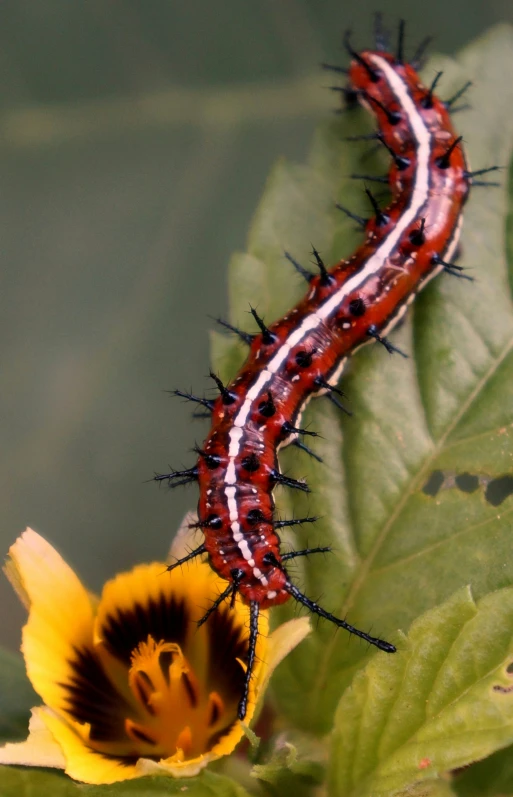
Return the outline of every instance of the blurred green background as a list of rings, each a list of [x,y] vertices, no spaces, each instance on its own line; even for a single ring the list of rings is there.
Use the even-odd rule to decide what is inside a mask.
[[[194,488],[171,492],[143,482],[155,471],[192,463],[191,446],[205,436],[204,422],[190,420],[190,408],[162,392],[176,387],[204,392],[208,385],[210,315],[226,314],[226,268],[231,252],[244,247],[246,231],[271,166],[278,157],[303,160],[314,127],[331,112],[335,100],[325,88],[333,80],[317,68],[322,60],[347,63],[340,50],[341,30],[351,26],[357,46],[368,45],[375,3],[346,3],[336,0],[3,0],[0,6],[0,407],[1,556],[28,523],[50,540],[96,591],[109,576],[139,561],[163,558],[184,511],[196,505]],[[429,32],[436,36],[436,49],[451,54],[499,20],[513,21],[512,0],[387,1],[385,21],[394,26],[401,15],[407,20],[410,47]],[[24,614],[5,579],[0,580],[0,642],[17,648]]]

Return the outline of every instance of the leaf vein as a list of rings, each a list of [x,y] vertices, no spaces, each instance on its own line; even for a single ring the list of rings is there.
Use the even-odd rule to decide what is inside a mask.
[[[401,566],[424,554],[432,551],[463,535],[470,531],[485,527],[493,522],[497,519],[496,513],[494,516],[481,521],[467,526],[459,531],[455,532],[448,536],[435,542],[404,557],[372,570],[373,575],[380,574],[392,569],[397,566]],[[501,519],[508,516],[513,513],[513,507],[506,511],[501,512]]]

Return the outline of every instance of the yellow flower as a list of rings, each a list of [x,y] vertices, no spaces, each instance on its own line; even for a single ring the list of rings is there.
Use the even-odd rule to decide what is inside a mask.
[[[249,610],[237,597],[233,606],[225,601],[199,629],[198,621],[226,585],[206,563],[196,562],[168,573],[164,563],[142,564],[106,583],[99,599],[91,595],[53,547],[34,531],[28,528],[11,548],[6,573],[29,611],[22,644],[28,676],[45,705],[33,710],[27,741],[0,748],[0,763],[60,767],[77,780],[98,785],[153,774],[168,774],[175,777],[195,776],[207,763],[232,752],[245,733],[236,715],[243,684],[248,643]],[[274,666],[309,632],[306,618],[289,622],[269,636],[267,612],[262,612],[245,722],[249,724]]]

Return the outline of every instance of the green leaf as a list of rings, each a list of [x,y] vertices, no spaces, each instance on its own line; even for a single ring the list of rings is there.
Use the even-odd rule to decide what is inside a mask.
[[[513,747],[510,746],[467,768],[454,780],[454,789],[458,797],[495,797],[499,795],[504,797],[513,795]]]
[[[265,764],[258,764],[253,767],[250,775],[267,783],[267,789],[271,794],[282,795],[293,794],[297,797],[306,797],[312,794],[315,787],[324,782],[325,768],[323,763],[324,751],[315,746],[308,740],[298,738],[298,746],[292,743],[289,736],[289,742],[279,738],[276,747]]]
[[[279,455],[283,469],[294,476],[306,476],[313,493],[307,498],[277,489],[278,512],[321,515],[315,527],[284,536],[284,543],[300,548],[308,544],[333,546],[332,554],[297,562],[290,570],[309,596],[322,597],[322,605],[360,627],[393,642],[423,612],[439,604],[468,583],[476,599],[513,583],[510,483],[497,481],[511,472],[513,455],[513,314],[504,240],[508,203],[506,178],[501,189],[475,188],[465,210],[461,262],[477,280],[473,283],[441,275],[415,300],[409,320],[393,336],[393,342],[410,353],[410,360],[388,356],[380,346],[368,347],[354,357],[342,383],[355,417],[347,418],[320,399],[309,405],[304,423],[322,435],[312,446],[325,459],[322,465],[289,450]],[[248,253],[234,257],[230,272],[231,320],[254,332],[246,311],[250,301],[269,322],[285,312],[305,290],[282,255],[285,248],[307,267],[311,242],[320,249],[328,264],[348,255],[361,240],[350,221],[332,209],[335,197],[357,213],[368,213],[361,185],[347,179],[349,174],[387,169],[387,160],[380,151],[369,161],[366,143],[343,142],[343,137],[373,129],[365,111],[356,111],[326,125],[316,138],[307,166],[297,167],[281,162],[271,176],[249,237]],[[457,63],[445,57],[427,66],[427,79],[443,67],[443,94],[448,97],[468,79],[472,79],[471,111],[455,118],[473,168],[510,164],[513,140],[513,32],[501,25],[464,51]],[[274,679],[278,703],[298,727],[321,734],[330,730],[334,709],[344,689],[374,652],[321,620],[307,640],[282,663]],[[241,357],[238,344],[222,346],[225,377]],[[296,609],[290,602],[273,613],[275,623],[289,617]]]
[[[364,797],[381,797],[413,783],[468,764],[513,741],[513,588],[507,588],[490,594],[475,604],[468,589],[462,589],[441,606],[428,612],[413,623],[409,634],[399,646],[399,652],[393,658],[380,654],[358,673],[340,701],[336,714],[332,742],[330,776],[330,794]]]
[[[0,692],[0,742],[21,740],[26,737],[31,708],[41,703],[40,699],[33,690],[27,678],[22,657],[0,647],[0,682],[2,686]]]
[[[427,781],[407,787],[406,789],[394,792],[390,797],[456,797],[456,794],[451,787],[450,783],[444,780],[434,780],[432,781]]]
[[[64,774],[28,768],[0,767],[1,797],[40,797],[45,794],[54,797],[103,797],[103,795],[117,797],[134,797],[140,796],[165,797],[172,795],[187,795],[187,797],[247,797],[247,792],[240,786],[228,778],[206,771],[194,778],[177,780],[170,778],[144,778],[103,786],[84,785],[74,782]]]

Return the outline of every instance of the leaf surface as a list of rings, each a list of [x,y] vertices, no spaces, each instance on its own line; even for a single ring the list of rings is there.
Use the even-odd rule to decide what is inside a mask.
[[[460,797],[504,797],[513,795],[513,747],[509,746],[478,762],[467,768],[455,779],[454,786],[455,793]]]
[[[377,656],[356,676],[339,703],[332,738],[330,794],[383,797],[418,780],[427,780],[480,759],[513,740],[513,588],[499,590],[474,603],[469,589],[463,588],[441,606],[429,611],[413,623],[408,637],[399,643],[399,652],[393,657]]]
[[[86,785],[74,782],[64,774],[28,768],[0,767],[0,777],[2,785],[1,797],[40,797],[40,795],[51,795],[51,797],[78,797],[86,795],[90,797],[102,797],[106,795],[117,797],[136,797],[140,795],[146,797],[168,797],[168,795],[187,795],[187,797],[247,797],[247,792],[232,780],[210,772],[205,772],[196,778],[175,780],[170,778],[144,778],[103,786]]]

